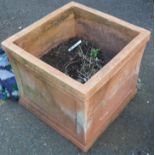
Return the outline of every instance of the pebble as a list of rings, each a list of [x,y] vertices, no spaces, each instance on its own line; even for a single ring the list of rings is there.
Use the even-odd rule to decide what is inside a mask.
[[[14,18],[16,17],[11,17],[12,20],[16,19]]]
[[[148,99],[146,103],[149,104],[150,102]]]
[[[45,146],[47,146],[47,143],[42,144]]]
[[[126,139],[124,138],[126,137],[121,137],[122,140]]]
[[[142,83],[140,78],[138,78],[137,83],[137,88],[140,90],[142,87]]]
[[[138,80],[139,84],[141,81],[141,79],[139,77]]]
[[[21,30],[22,28],[22,26],[19,26],[18,29]]]
[[[4,132],[1,132],[0,135],[3,136],[4,134]]]
[[[7,121],[10,119],[7,117],[4,119]]]

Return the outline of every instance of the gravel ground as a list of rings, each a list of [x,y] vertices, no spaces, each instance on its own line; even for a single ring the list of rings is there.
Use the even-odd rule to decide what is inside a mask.
[[[138,83],[138,93],[119,117],[95,143],[88,153],[84,153],[75,146],[39,120],[17,103],[8,102],[4,104],[0,104],[0,155],[44,155],[67,155],[71,154],[80,155],[84,154],[93,155],[153,155],[153,121],[154,123],[153,114],[153,82],[153,53],[154,49],[153,44],[153,34],[145,52],[142,63],[139,82]],[[68,2],[70,0],[45,0],[47,1],[39,0],[31,0],[27,1],[23,0],[0,0],[0,41],[1,41],[40,18]],[[132,23],[148,29],[153,33],[153,0],[132,0],[128,1],[122,0],[83,0],[79,0],[79,2],[121,18]]]

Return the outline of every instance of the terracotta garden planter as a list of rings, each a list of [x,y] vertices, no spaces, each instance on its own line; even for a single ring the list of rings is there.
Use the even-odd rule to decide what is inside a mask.
[[[150,32],[142,28],[133,25],[114,17],[77,3],[72,2],[55,11],[9,38],[1,43],[8,55],[15,73],[20,93],[20,103],[46,123],[86,152],[99,136],[118,115],[137,92],[136,86],[138,77],[141,59],[146,45],[150,37]],[[89,80],[84,85],[73,79],[51,66],[40,60],[40,57],[57,45],[75,36],[82,37],[95,42],[102,48],[116,53],[116,56],[100,70]]]

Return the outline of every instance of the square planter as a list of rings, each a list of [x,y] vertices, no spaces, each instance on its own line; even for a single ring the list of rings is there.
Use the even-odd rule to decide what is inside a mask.
[[[150,37],[150,32],[142,28],[133,25],[112,16],[74,2],[72,2],[55,11],[38,21],[2,42],[2,46],[7,53],[15,73],[20,93],[20,103],[46,123],[86,152],[99,136],[118,115],[137,92],[136,85],[139,72],[140,64],[145,47]],[[101,69],[90,79],[84,84],[82,84],[66,75],[55,68],[42,61],[40,58],[52,48],[65,41],[75,36],[82,37],[88,40],[92,40],[98,44],[100,48],[106,49],[116,54],[114,58]]]

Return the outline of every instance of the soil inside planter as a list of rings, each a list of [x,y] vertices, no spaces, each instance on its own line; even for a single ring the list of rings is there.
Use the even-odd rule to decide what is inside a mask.
[[[84,84],[87,81],[98,71],[115,56],[115,53],[112,51],[102,49],[95,44],[95,42],[76,37],[75,37],[73,38],[72,38],[67,41],[60,44],[56,47],[51,49],[48,53],[42,56],[41,59],[45,62],[61,71],[67,75],[80,82]],[[81,44],[71,51],[69,53],[68,49],[72,46],[78,41],[81,40]]]

